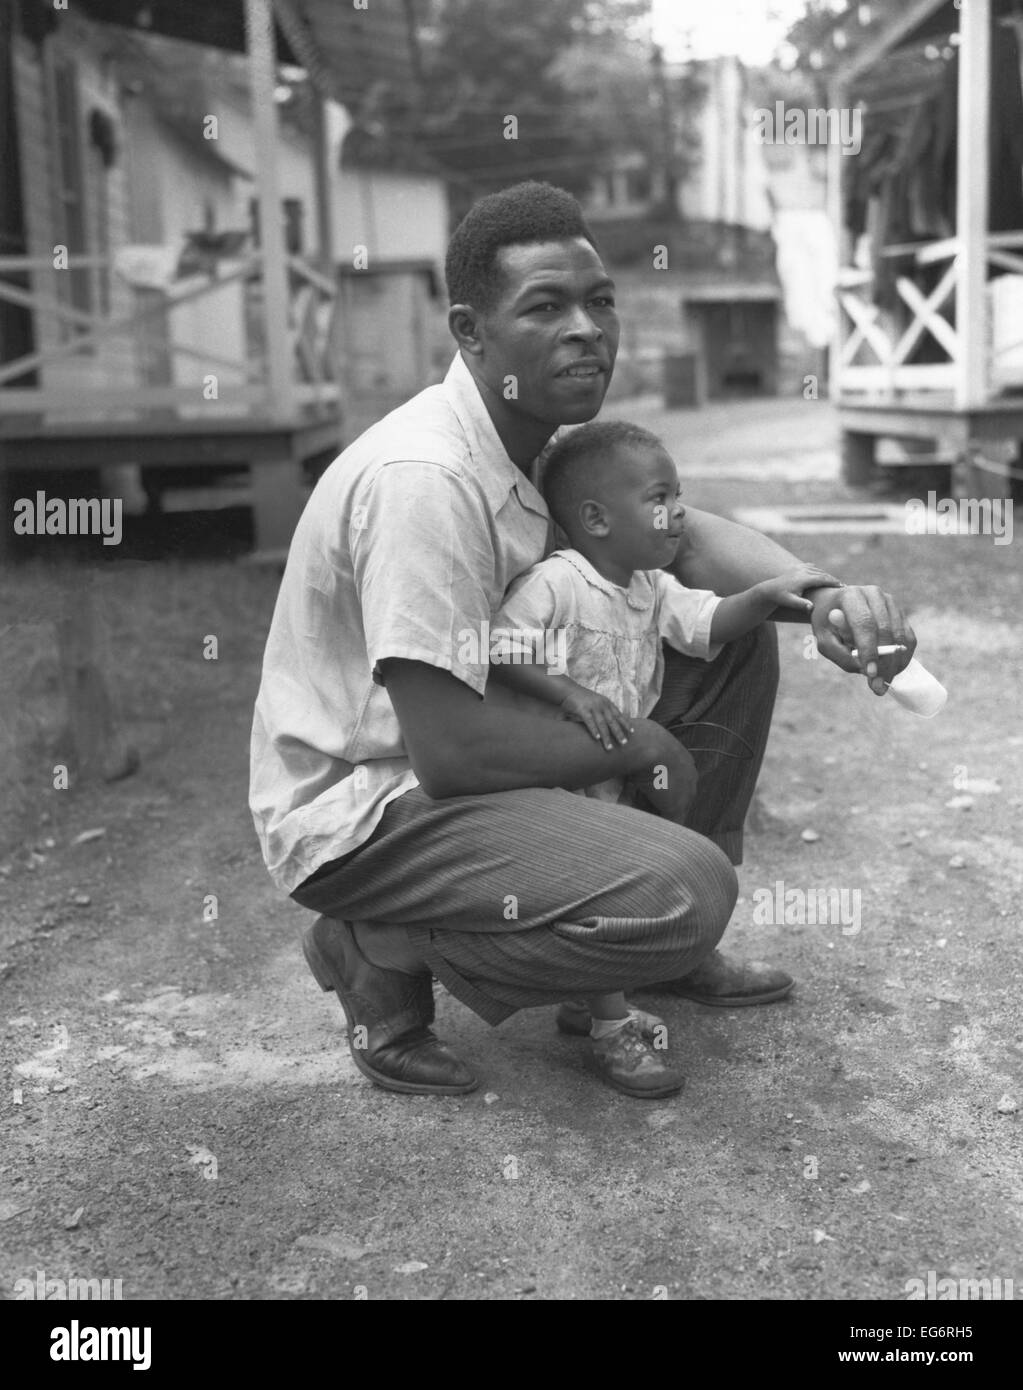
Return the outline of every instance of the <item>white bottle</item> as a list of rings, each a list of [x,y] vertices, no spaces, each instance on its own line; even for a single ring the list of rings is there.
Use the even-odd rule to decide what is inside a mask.
[[[913,657],[906,667],[895,676],[888,687],[888,693],[899,704],[913,713],[926,718],[934,717],[944,706],[948,697],[947,689],[919,662]]]

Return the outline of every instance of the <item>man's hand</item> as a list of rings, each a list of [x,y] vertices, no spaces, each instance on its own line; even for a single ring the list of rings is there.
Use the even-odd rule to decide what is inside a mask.
[[[573,682],[574,687],[561,702],[560,709],[562,718],[583,724],[593,737],[602,743],[607,750],[612,750],[612,738],[623,746],[634,731],[634,726],[612,701]]]
[[[897,601],[876,586],[848,586],[836,589],[822,588],[812,592],[813,610],[810,620],[820,653],[843,670],[866,675],[871,689],[876,695],[884,695],[893,677],[909,663],[916,646],[916,638]],[[903,645],[906,650],[879,658],[877,649],[880,645]],[[851,656],[854,649],[859,656]]]

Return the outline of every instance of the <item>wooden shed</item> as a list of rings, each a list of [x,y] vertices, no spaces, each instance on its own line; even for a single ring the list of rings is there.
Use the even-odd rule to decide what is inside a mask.
[[[836,72],[828,107],[862,112],[862,148],[851,157],[835,144],[829,148],[829,206],[840,249],[838,328],[830,359],[831,394],[838,407],[842,433],[844,478],[853,484],[868,480],[876,465],[876,443],[883,438],[904,441],[913,462],[934,455],[954,459],[953,486],[958,493],[1007,496],[1019,471],[1020,441],[1023,437],[1023,106],[1020,55],[1023,13],[1015,0],[904,0],[893,17]]]

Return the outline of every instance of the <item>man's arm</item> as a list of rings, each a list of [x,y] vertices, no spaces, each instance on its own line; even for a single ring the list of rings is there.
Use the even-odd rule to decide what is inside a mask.
[[[916,638],[896,599],[875,586],[822,587],[805,591],[814,604],[809,620],[821,654],[845,671],[866,674],[874,694],[883,695],[893,676],[907,665],[916,647]],[[671,571],[687,587],[711,589],[722,595],[733,595],[803,564],[801,560],[767,537],[737,523],[687,506],[682,542]],[[808,616],[791,609],[777,608],[770,616],[771,621],[806,622]],[[906,650],[879,658],[877,654],[878,645],[900,645]]]
[[[416,661],[389,659],[381,662],[381,674],[399,722],[412,767],[424,790],[433,798],[478,794],[531,787],[562,787],[572,790],[617,777],[625,778],[664,766],[668,780],[685,772],[679,746],[668,732],[648,719],[636,719],[627,744],[606,750],[578,723],[546,719],[488,705],[460,680],[444,670]]]
[[[803,561],[759,532],[708,512],[700,511],[687,505],[682,538],[674,563],[669,568],[678,580],[688,588],[710,590],[723,596],[739,593],[754,587],[758,583],[797,568]],[[779,610],[779,620],[800,621],[799,616]]]

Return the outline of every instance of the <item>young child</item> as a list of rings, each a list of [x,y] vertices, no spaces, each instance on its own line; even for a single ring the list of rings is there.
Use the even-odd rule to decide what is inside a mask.
[[[634,718],[648,716],[659,698],[664,669],[663,640],[685,654],[711,661],[723,645],[753,629],[780,606],[811,610],[804,589],[837,580],[806,564],[729,598],[686,588],[662,568],[675,560],[685,517],[676,466],[654,434],[628,422],[585,424],[555,443],[544,465],[542,487],[551,514],[571,544],[533,567],[510,587],[492,627],[491,677],[511,689],[560,707],[561,717],[582,723],[606,749],[627,742]],[[629,1006],[621,993],[588,998],[594,1062],[606,1081],[629,1094],[654,1098],[679,1091],[684,1078],[663,1059],[663,1022]],[[686,754],[686,775],[670,784],[655,770],[641,778],[607,780],[584,790],[583,795],[645,807],[682,825],[698,788],[693,758]],[[585,1032],[585,1011],[577,1003],[559,1009],[558,1026],[566,1032]],[[557,648],[559,667],[538,664],[536,654]]]

